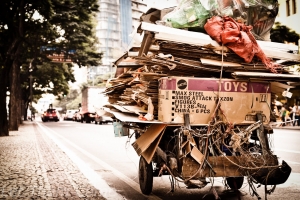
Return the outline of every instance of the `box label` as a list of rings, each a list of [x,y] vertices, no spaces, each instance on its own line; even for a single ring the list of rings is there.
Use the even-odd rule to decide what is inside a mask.
[[[159,120],[166,122],[170,122],[183,123],[183,113],[190,113],[191,123],[194,124],[207,124],[212,116],[216,107],[216,103],[218,99],[221,101],[221,108],[224,112],[225,117],[232,123],[240,123],[245,121],[246,115],[255,111],[257,111],[269,116],[269,112],[268,102],[270,102],[270,92],[269,83],[263,82],[255,82],[239,81],[232,79],[224,79],[221,81],[218,79],[196,78],[175,77],[170,78],[164,78],[160,79],[159,98]]]

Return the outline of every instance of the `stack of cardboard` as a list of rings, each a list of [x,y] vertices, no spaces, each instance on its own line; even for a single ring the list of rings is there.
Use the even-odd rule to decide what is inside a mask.
[[[124,68],[124,73],[110,81],[111,87],[108,87],[105,92],[109,97],[111,104],[107,106],[116,114],[118,112],[139,115],[146,115],[149,103],[154,107],[154,119],[157,119],[157,115],[159,107],[159,80],[164,77],[178,76],[185,77],[241,79],[249,81],[267,81],[271,82],[271,92],[274,93],[279,91],[272,91],[272,87],[278,89],[278,85],[285,85],[280,89],[283,91],[294,86],[287,85],[287,82],[299,82],[300,76],[294,74],[289,71],[289,65],[300,64],[300,54],[298,54],[298,46],[264,41],[256,41],[265,54],[272,62],[277,63],[276,74],[272,73],[256,56],[250,63],[245,63],[245,61],[233,52],[224,46],[222,46],[212,39],[207,34],[199,32],[194,32],[155,24],[151,19],[155,18],[157,20],[160,11],[152,10],[141,17],[142,21],[138,31],[139,33],[143,33],[143,40],[140,48],[133,48],[114,63],[117,68]]]

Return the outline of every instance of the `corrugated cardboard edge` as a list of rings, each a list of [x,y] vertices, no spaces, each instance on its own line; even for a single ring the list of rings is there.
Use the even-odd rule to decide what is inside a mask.
[[[162,134],[165,129],[167,125],[165,124],[151,124],[149,128],[147,129],[145,133],[140,136],[132,145],[138,155],[143,155],[143,156],[149,164],[150,163],[149,159],[153,157],[155,151],[162,136]]]

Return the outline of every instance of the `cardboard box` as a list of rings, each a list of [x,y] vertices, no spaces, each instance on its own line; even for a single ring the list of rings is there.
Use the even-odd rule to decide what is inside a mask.
[[[208,124],[212,117],[216,107],[219,93],[221,104],[221,108],[223,111],[225,116],[223,120],[236,124],[237,123],[249,123],[250,116],[255,112],[259,112],[263,114],[265,123],[269,121],[270,117],[270,111],[269,106],[271,101],[270,84],[267,82],[253,82],[231,79],[221,79],[206,78],[174,77],[165,77],[158,80],[160,81],[159,92],[158,119],[163,122],[174,123],[184,123],[183,114],[188,113],[190,114],[190,124]],[[219,85],[220,87],[220,94],[219,91]]]

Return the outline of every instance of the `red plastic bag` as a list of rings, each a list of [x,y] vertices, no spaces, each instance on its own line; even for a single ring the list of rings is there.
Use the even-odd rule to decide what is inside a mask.
[[[251,26],[247,26],[241,23],[236,22],[236,21],[229,17],[212,16],[214,17],[210,18],[204,26],[204,28],[209,35],[216,41],[228,47],[238,55],[244,59],[247,63],[251,62],[254,56],[259,57],[269,70],[275,73],[277,73],[276,69],[278,65],[273,63],[268,59],[259,46],[256,41],[254,37],[250,31],[252,28]]]

